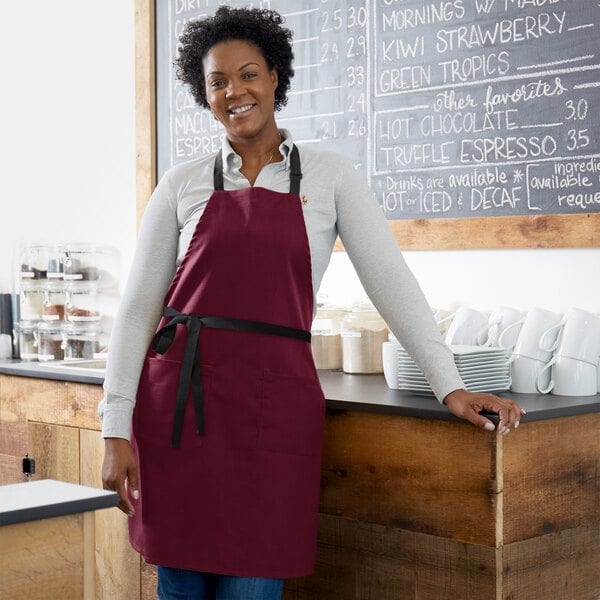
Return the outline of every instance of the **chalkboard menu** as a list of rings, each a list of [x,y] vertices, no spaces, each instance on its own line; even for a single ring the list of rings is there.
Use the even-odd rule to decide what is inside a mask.
[[[294,33],[295,74],[287,106],[277,115],[278,125],[291,130],[297,143],[335,150],[349,157],[371,186],[389,220],[600,213],[600,1],[582,0],[279,0],[255,2],[204,0],[158,0],[156,4],[157,58],[157,148],[159,176],[172,165],[219,148],[223,130],[209,112],[197,108],[188,89],[176,80],[173,63],[177,54],[178,37],[188,20],[212,14],[220,4],[274,9],[281,13]]]

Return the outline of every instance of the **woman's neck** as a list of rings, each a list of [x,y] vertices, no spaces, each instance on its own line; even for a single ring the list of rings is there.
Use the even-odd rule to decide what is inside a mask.
[[[242,158],[242,164],[240,171],[249,181],[251,185],[253,185],[260,171],[267,165],[273,162],[279,162],[282,158],[279,148],[283,138],[280,133],[276,130],[275,136],[271,137],[268,142],[256,141],[249,143],[229,142],[233,149]]]

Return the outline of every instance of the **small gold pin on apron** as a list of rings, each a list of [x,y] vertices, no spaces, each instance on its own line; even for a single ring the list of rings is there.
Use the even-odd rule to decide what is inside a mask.
[[[308,203],[308,199],[304,194],[301,198],[301,201],[303,205],[306,205]]]

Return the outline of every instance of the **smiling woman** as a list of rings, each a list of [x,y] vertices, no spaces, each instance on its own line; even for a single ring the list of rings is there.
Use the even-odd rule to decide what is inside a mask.
[[[483,408],[499,414],[499,429],[504,433],[517,426],[522,411],[515,403],[490,395],[467,392],[421,290],[407,266],[376,199],[351,162],[337,154],[294,144],[291,132],[277,127],[275,111],[286,103],[292,68],[291,32],[282,27],[283,17],[270,10],[234,9],[222,5],[212,17],[189,22],[181,40],[178,76],[191,87],[198,105],[209,108],[227,132],[220,150],[172,167],[157,185],[142,221],[134,264],[113,329],[101,411],[106,448],[103,472],[104,486],[119,491],[121,509],[130,516],[130,540],[149,563],[158,565],[160,599],[188,597],[275,600],[281,597],[282,579],[309,575],[315,564],[324,401],[311,350],[310,333],[317,291],[339,234],[368,294],[396,337],[419,363],[437,397],[455,414],[491,431],[495,425],[479,413]]]

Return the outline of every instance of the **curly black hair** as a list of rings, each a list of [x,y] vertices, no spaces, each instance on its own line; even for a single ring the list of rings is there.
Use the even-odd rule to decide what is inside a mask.
[[[292,65],[294,57],[292,49],[292,31],[281,26],[285,19],[275,11],[264,9],[232,8],[228,6],[220,6],[213,17],[189,21],[179,39],[180,43],[179,53],[175,63],[177,67],[176,75],[179,79],[190,86],[192,94],[199,105],[205,108],[209,108],[206,95],[203,60],[210,49],[218,43],[230,40],[242,40],[254,44],[261,52],[269,68],[277,67],[278,85],[275,91],[275,103],[274,107],[276,111],[287,104],[287,95],[294,72]]]

